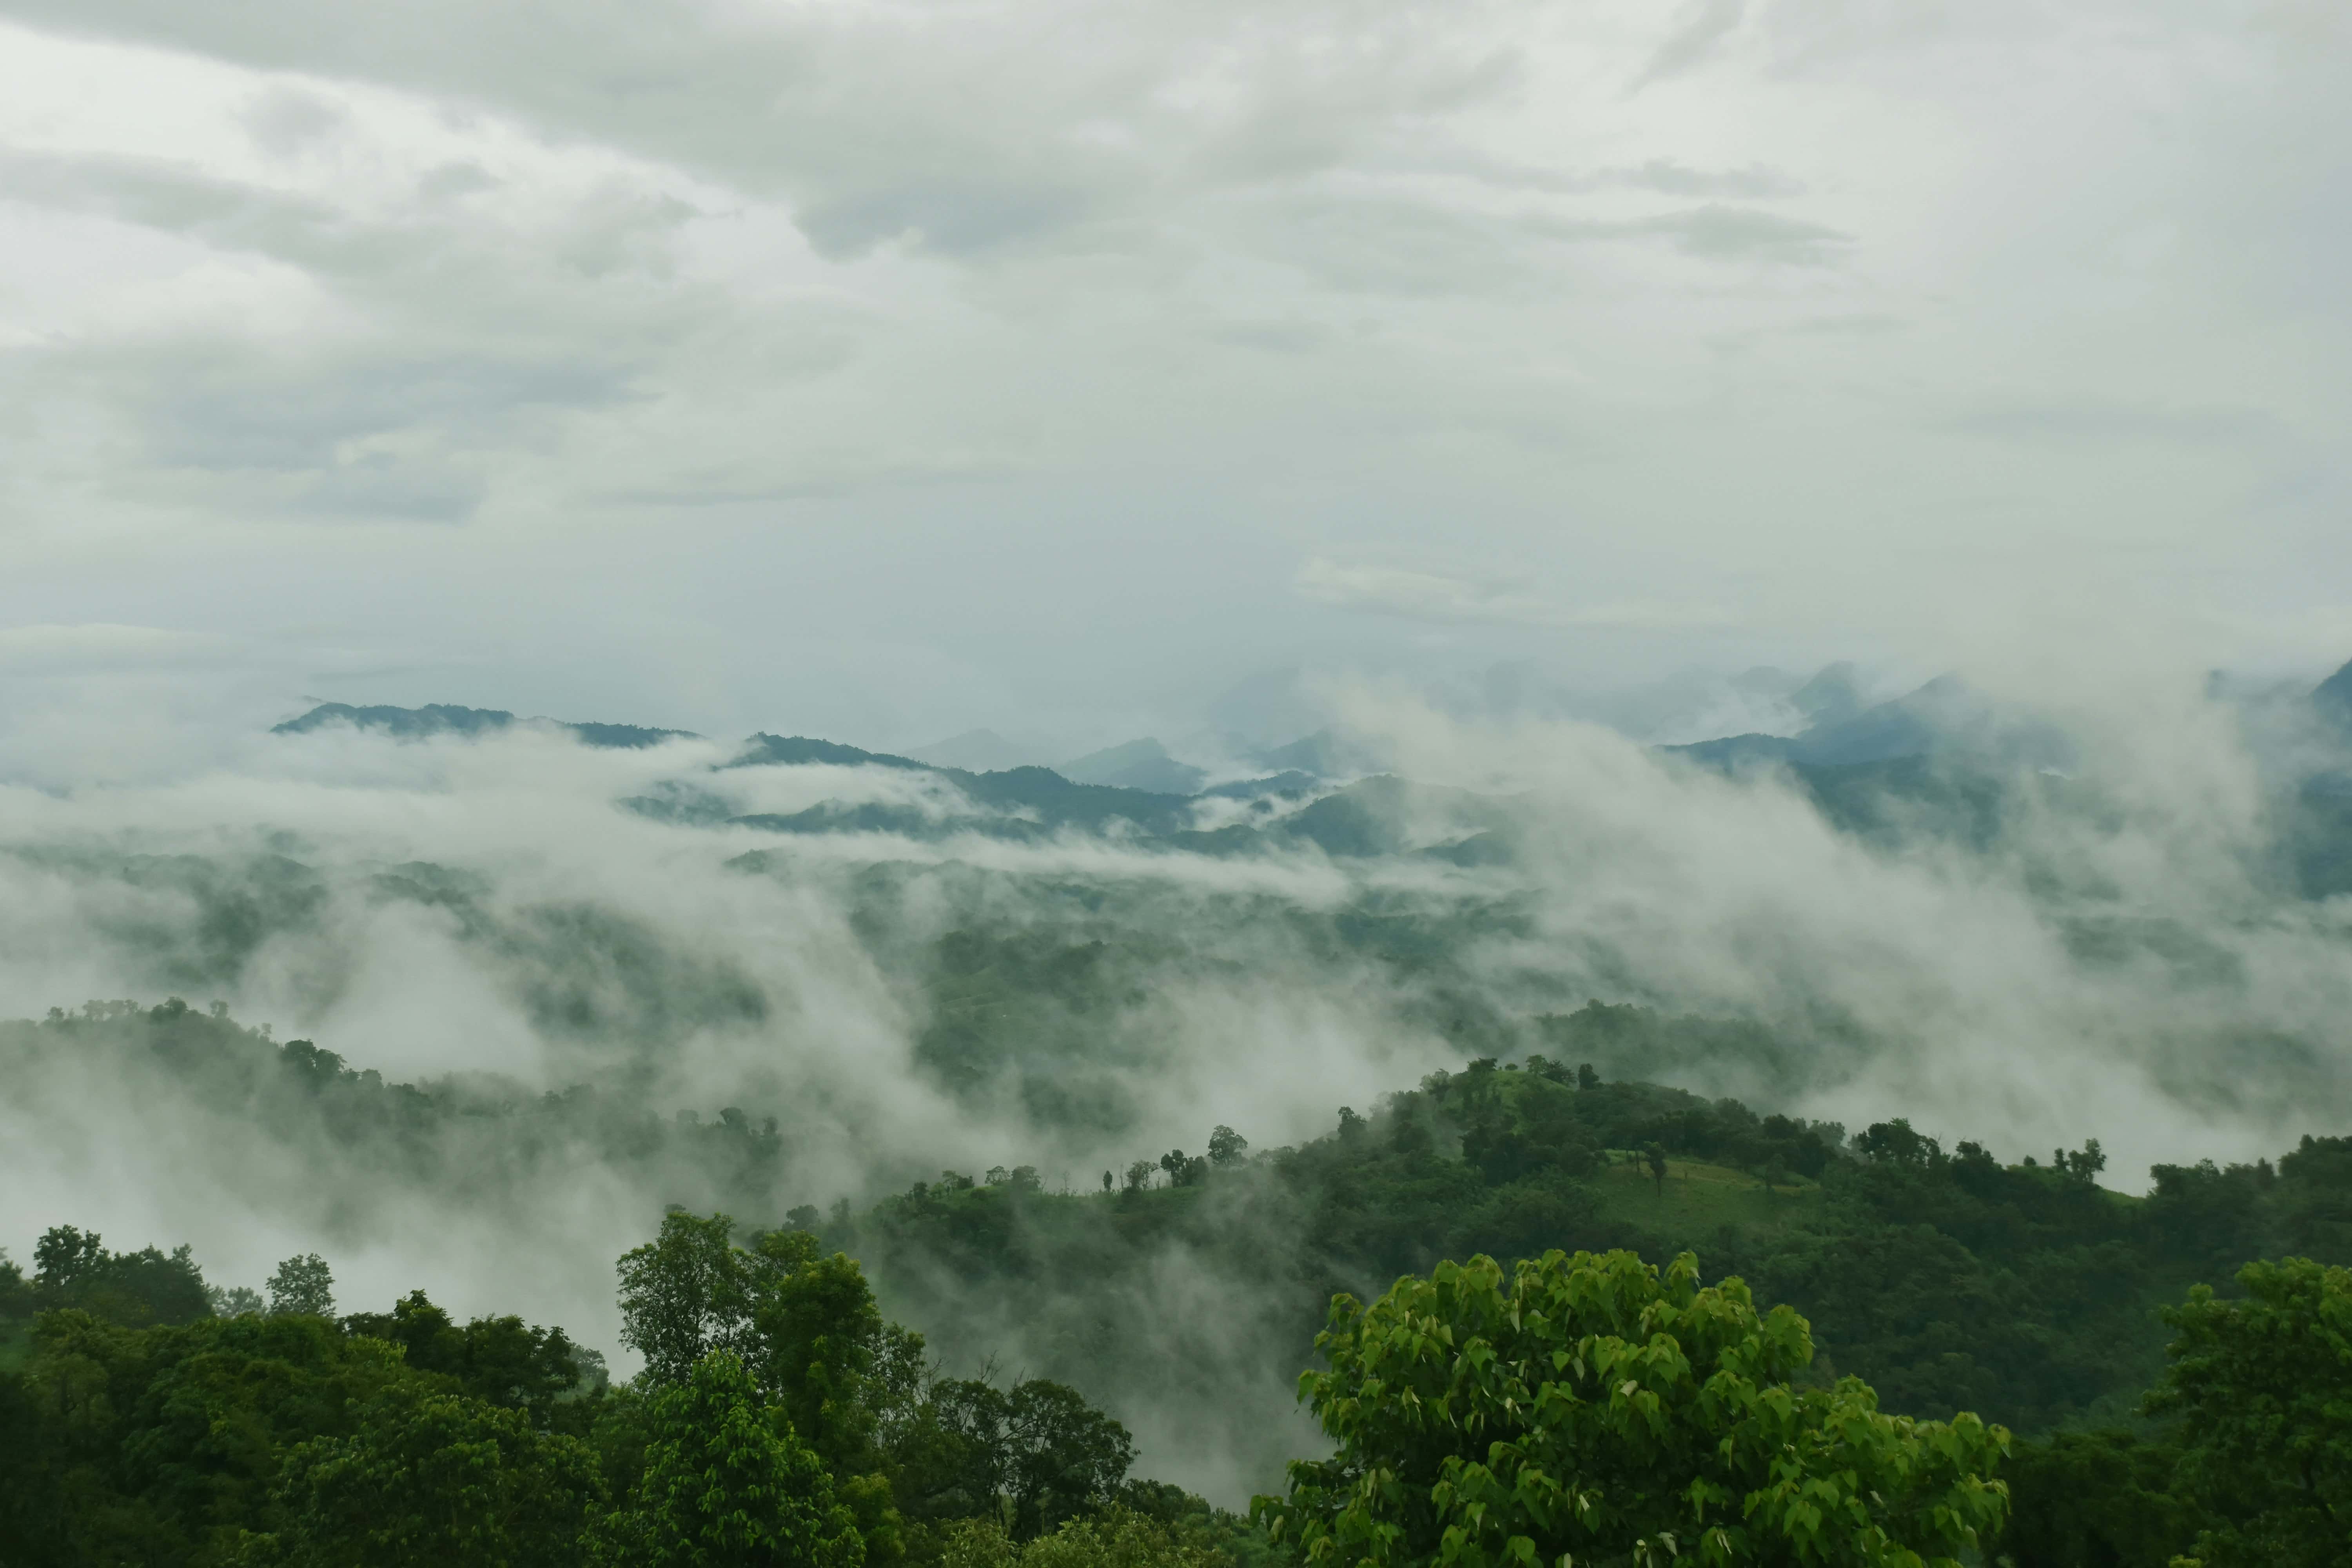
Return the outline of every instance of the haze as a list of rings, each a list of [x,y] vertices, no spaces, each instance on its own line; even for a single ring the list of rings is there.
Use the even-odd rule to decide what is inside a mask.
[[[1362,1150],[1461,1174],[1477,1074],[1545,1106],[1642,1103],[1677,1138],[1739,1096],[1782,1128],[1731,1173],[1772,1226],[1896,1144],[1845,1137],[1898,1117],[2008,1170],[2143,1193],[2156,1165],[2269,1159],[2352,1119],[2352,528],[2346,527],[2352,21],[2323,0],[2189,5],[1693,0],[1687,5],[590,0],[384,5],[0,0],[0,1245],[19,1260],[51,1225],[194,1248],[216,1282],[258,1284],[288,1253],[329,1256],[352,1306],[424,1286],[457,1311],[520,1311],[617,1350],[612,1263],[677,1203],[852,1237],[882,1295],[950,1363],[1067,1376],[1134,1426],[1151,1472],[1233,1501],[1302,1451],[1288,1394],[1327,1286],[1378,1292],[1399,1251],[1307,1245]],[[886,1242],[944,1163],[974,1205],[1118,1217],[1193,1198],[1213,1126],[1233,1223],[1160,1237],[1060,1298]],[[1577,1135],[1552,1196],[1641,1201],[1638,1146]],[[1604,1235],[1496,1173],[1497,1248]],[[320,1119],[316,1083],[413,1118],[373,1143]]]
[[[908,749],[977,725],[1039,734],[1055,755],[1186,724],[1234,681],[1293,664],[1425,675],[1530,658],[1585,684],[1861,656],[1924,674],[2019,657],[2323,672],[2352,647],[2345,470],[2347,24],[2329,4],[1874,5],[1698,0],[1688,6],[762,4],[327,5],[16,0],[0,8],[0,606],[5,748],[22,772],[167,770],[222,726],[282,719],[317,700],[465,703],[740,733],[760,725]]]

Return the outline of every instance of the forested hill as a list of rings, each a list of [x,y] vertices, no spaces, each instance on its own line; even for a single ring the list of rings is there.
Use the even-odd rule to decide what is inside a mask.
[[[470,736],[501,731],[517,727],[541,726],[569,734],[583,744],[596,748],[640,750],[674,739],[698,739],[690,731],[603,722],[578,722],[540,719],[520,719],[512,711],[431,703],[415,709],[325,703],[272,727],[272,734],[302,734],[336,725],[374,731],[401,739],[413,740],[445,735]]]
[[[1968,1408],[2028,1433],[2128,1414],[2161,1356],[2156,1305],[2257,1257],[2294,1254],[2352,1264],[2352,1139],[2307,1138],[2272,1164],[2157,1166],[2147,1197],[2107,1190],[2097,1145],[2006,1163],[1972,1140],[1944,1143],[1894,1120],[1853,1132],[1566,1064],[1615,1059],[1599,1047],[1627,1027],[1627,1010],[1593,1006],[1550,1024],[1558,1055],[1436,1074],[1361,1110],[1336,1107],[1334,1131],[1298,1147],[1254,1151],[1231,1131],[1205,1130],[1197,1151],[1152,1151],[1057,1191],[1032,1167],[939,1174],[863,1208],[792,1187],[794,1150],[760,1108],[660,1108],[591,1088],[533,1097],[476,1082],[391,1083],[306,1041],[275,1044],[226,1017],[171,1003],[144,1010],[120,1004],[0,1029],[0,1090],[31,1106],[62,1071],[142,1118],[168,1101],[222,1140],[297,1152],[311,1174],[304,1192],[234,1192],[271,1218],[364,1246],[378,1206],[425,1199],[541,1222],[532,1207],[586,1163],[611,1170],[656,1215],[665,1202],[813,1229],[866,1264],[885,1303],[960,1365],[998,1357],[1079,1387],[1131,1422],[1215,1435],[1244,1470],[1273,1462],[1284,1436],[1267,1431],[1334,1290],[1369,1295],[1443,1258],[1623,1246],[1656,1258],[1695,1249],[1708,1277],[1735,1273],[1811,1320],[1825,1366],[1865,1376],[1892,1409],[1937,1417]]]
[[[1402,856],[1468,868],[1513,865],[1541,829],[1513,797],[1430,786],[1383,772],[1392,760],[1323,731],[1255,757],[1266,773],[1202,787],[1210,775],[1140,742],[1066,764],[1087,778],[1037,765],[979,772],[810,736],[753,733],[719,760],[693,760],[620,803],[636,813],[673,824],[799,836],[856,833],[930,842],[962,837],[1033,843],[1075,833],[1217,858],[1304,850],[1349,861]],[[1744,734],[1658,749],[1659,756],[1730,774],[1768,773],[1801,794],[1833,828],[1885,851],[1933,844],[1978,855],[2037,851],[2016,838],[2023,828],[2060,822],[2093,837],[2112,827],[2119,806],[2115,789],[2075,776],[2075,743],[2050,723],[2002,709],[1947,676],[1902,697],[1853,713],[1833,704],[1797,737]],[[2267,826],[2251,868],[2259,881],[2283,894],[2319,900],[2352,889],[2352,768],[2312,763],[2341,750],[2346,671],[2292,704],[2300,741],[2264,763]],[[273,728],[289,737],[346,726],[406,742],[537,730],[568,734],[590,748],[635,750],[697,737],[685,731],[522,718],[509,711],[434,703],[413,709],[325,703]],[[788,811],[756,809],[736,786],[752,769],[845,769],[825,798]],[[1147,745],[1156,760],[1142,769],[1091,766]]]

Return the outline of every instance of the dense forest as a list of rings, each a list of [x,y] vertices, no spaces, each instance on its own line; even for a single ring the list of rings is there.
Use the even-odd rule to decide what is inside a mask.
[[[957,1521],[988,1521],[1015,1554],[1065,1530],[1126,1531],[1155,1551],[1244,1558],[1288,1548],[1181,1489],[1133,1479],[1134,1424],[1260,1422],[1316,1351],[1327,1309],[1486,1256],[1507,1270],[1560,1251],[1697,1261],[1810,1325],[1792,1384],[1822,1391],[1857,1378],[1890,1415],[1935,1422],[1976,1417],[2014,1433],[2008,1553],[2018,1563],[2162,1562],[2212,1521],[2132,1500],[2179,1491],[2182,1407],[2156,1397],[2194,1289],[2260,1295],[2239,1270],[2263,1257],[2352,1263],[2352,1139],[2306,1138],[2273,1163],[2158,1166],[2145,1197],[2107,1189],[2097,1143],[2004,1163],[1974,1141],[1946,1145],[1896,1119],[1853,1131],[1600,1072],[1630,1032],[1671,1030],[1671,1020],[1601,1003],[1544,1021],[1549,1051],[1431,1074],[1297,1147],[1257,1150],[1227,1127],[1055,1191],[1032,1165],[940,1174],[865,1207],[778,1198],[787,1163],[777,1129],[728,1107],[705,1121],[589,1091],[494,1100],[450,1083],[390,1083],[302,1040],[278,1044],[224,1016],[171,1004],[97,1005],[9,1034],[0,1073],[60,1050],[121,1076],[138,1052],[220,1113],[316,1155],[323,1184],[353,1171],[415,1185],[521,1184],[535,1167],[612,1162],[738,1218],[675,1212],[620,1265],[624,1341],[646,1370],[623,1384],[562,1331],[496,1316],[459,1326],[422,1295],[335,1318],[326,1264],[292,1258],[263,1291],[206,1283],[190,1249],[112,1251],[61,1216],[27,1261],[0,1268],[8,1563],[421,1561],[419,1546],[350,1546],[450,1453],[499,1456],[474,1482],[497,1529],[624,1551],[649,1524],[651,1464],[693,1403],[743,1415],[773,1463],[830,1477],[811,1541],[854,1527],[865,1556],[922,1562],[971,1549]],[[1236,1478],[1259,1491],[1314,1440],[1277,1422],[1235,1450]],[[1007,1382],[987,1362],[1009,1338],[1025,1369]],[[430,1529],[492,1529],[449,1514]]]

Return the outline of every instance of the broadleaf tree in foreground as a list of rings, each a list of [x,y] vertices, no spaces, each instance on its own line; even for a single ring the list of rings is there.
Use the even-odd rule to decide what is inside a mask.
[[[1946,1425],[1885,1415],[1859,1379],[1823,1387],[1799,1384],[1813,1356],[1808,1325],[1785,1306],[1759,1315],[1741,1280],[1704,1287],[1689,1253],[1660,1270],[1628,1252],[1554,1253],[1521,1264],[1513,1279],[1485,1256],[1403,1279],[1370,1308],[1341,1295],[1318,1342],[1330,1370],[1304,1374],[1299,1390],[1339,1449],[1330,1459],[1293,1463],[1287,1497],[1258,1499],[1254,1510],[1313,1564],[1565,1568],[1584,1563],[1866,1565],[1889,1568],[1952,1564],[1991,1545],[2006,1517],[2006,1489],[1993,1476],[2009,1435],[1966,1414]]]
[[[610,1526],[611,1558],[628,1568],[718,1568],[736,1564],[766,1568],[862,1568],[866,1554],[853,1515],[835,1501],[833,1479],[817,1456],[797,1436],[781,1408],[767,1403],[738,1357],[719,1349],[693,1364],[686,1380],[656,1394],[644,1471],[628,1508]]]
[[[2209,1568],[2316,1568],[2352,1562],[2352,1271],[2291,1258],[2248,1264],[2236,1277],[2244,1297],[2223,1300],[2208,1286],[2195,1286],[2185,1303],[2160,1314],[2176,1333],[2163,1380],[2146,1400],[2148,1413],[2177,1420],[2181,1455],[2173,1487],[2200,1521],[2196,1559]]]

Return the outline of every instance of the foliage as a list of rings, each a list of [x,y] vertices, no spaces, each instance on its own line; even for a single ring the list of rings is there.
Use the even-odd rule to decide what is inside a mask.
[[[204,1279],[186,1245],[167,1255],[152,1246],[134,1253],[114,1253],[103,1247],[100,1235],[63,1225],[44,1232],[35,1247],[36,1272],[28,1287],[11,1265],[0,1288],[0,1316],[10,1307],[22,1313],[72,1308],[124,1325],[185,1322],[206,1315],[212,1310]]]
[[[282,1538],[288,1563],[303,1568],[399,1568],[420,1563],[463,1563],[488,1568],[553,1568],[576,1563],[583,1529],[602,1508],[604,1489],[590,1449],[576,1438],[538,1432],[523,1412],[401,1383],[384,1390],[359,1410],[349,1436],[315,1437],[289,1451],[280,1489],[288,1517]]]
[[[1024,1543],[1008,1534],[997,1521],[983,1519],[968,1521],[949,1534],[940,1559],[940,1568],[1228,1568],[1223,1553],[1191,1533],[1117,1504],[1096,1514],[1068,1521],[1055,1531]]]
[[[1512,1282],[1486,1258],[1402,1280],[1369,1310],[1342,1296],[1318,1342],[1331,1370],[1304,1375],[1300,1392],[1339,1448],[1332,1459],[1294,1463],[1288,1498],[1259,1500],[1269,1523],[1318,1563],[1504,1564],[1600,1560],[1903,1564],[1954,1562],[1996,1534],[2006,1514],[2005,1490],[1990,1477],[2008,1436],[1965,1415],[1948,1426],[1882,1415],[1868,1386],[1849,1378],[1828,1389],[1793,1385],[1812,1359],[1806,1324],[1784,1307],[1759,1315],[1738,1279],[1704,1289],[1687,1254],[1662,1272],[1630,1254],[1553,1254],[1520,1266]]]
[[[2186,1302],[2162,1314],[2175,1334],[2162,1382],[2147,1399],[2148,1411],[2176,1420],[2182,1449],[2176,1481],[2203,1516],[2196,1554],[2211,1568],[2301,1568],[2352,1562],[2352,1271],[2294,1258],[2249,1264],[2237,1274],[2242,1299],[2222,1300],[2206,1285],[2192,1289]]]
[[[2011,1491],[2011,1517],[2001,1554],[2020,1568],[2165,1568],[2193,1545],[2195,1515],[2172,1488],[2179,1450],[2171,1444],[2120,1431],[2061,1432],[2043,1443],[2018,1443],[2002,1471]]]
[[[461,1329],[420,1289],[399,1300],[389,1313],[356,1313],[342,1320],[346,1333],[373,1336],[400,1346],[407,1367],[452,1378],[468,1395],[499,1408],[526,1410],[542,1426],[551,1417],[556,1402],[580,1386],[587,1363],[562,1328],[543,1329],[527,1324],[519,1317],[478,1318]]]
[[[420,1294],[263,1350],[217,1320],[258,1310],[255,1292],[207,1286],[186,1248],[117,1253],[69,1226],[46,1235],[21,1268],[0,1262],[0,1562],[213,1561],[291,1537],[283,1466],[301,1445],[352,1438],[387,1389],[519,1414],[533,1433],[581,1441],[607,1495],[625,1499],[644,1471],[656,1394],[712,1348],[728,1348],[828,1470],[873,1562],[930,1558],[959,1519],[1015,1517],[1014,1545],[1135,1490],[1125,1429],[1073,1392],[1108,1483],[1039,1480],[1035,1446],[1005,1410],[1055,1385],[1225,1442],[1239,1465],[1272,1467],[1284,1436],[1239,1393],[1302,1365],[1327,1301],[1483,1252],[1507,1265],[1559,1248],[1669,1257],[1688,1246],[1808,1318],[1818,1355],[1798,1386],[1860,1375],[1887,1411],[1931,1418],[1968,1410],[2051,1439],[2019,1449],[2008,1553],[2019,1562],[2164,1562],[2211,1525],[2218,1554],[2244,1518],[2165,1508],[2177,1434],[2069,1431],[2129,1420],[2165,1361],[2158,1307],[2206,1279],[2227,1307],[2238,1268],[2256,1254],[2352,1263],[2352,1138],[2308,1137],[2273,1163],[2156,1166],[2146,1200],[2107,1191],[2096,1145],[2008,1163],[1982,1145],[1889,1120],[1855,1133],[1615,1076],[1642,1051],[1731,1047],[1749,1037],[1623,1007],[1591,1006],[1545,1026],[1550,1057],[1480,1060],[1341,1115],[1334,1131],[1293,1149],[1250,1150],[1227,1128],[1135,1164],[1128,1192],[1058,1195],[1017,1168],[986,1183],[946,1172],[861,1215],[794,1208],[779,1232],[681,1211],[622,1268],[626,1319],[658,1349],[643,1387],[599,1392],[595,1361],[561,1333],[504,1317],[458,1325]],[[766,1215],[783,1205],[772,1137],[738,1111],[704,1125],[582,1090],[490,1101],[457,1085],[390,1085],[303,1041],[282,1047],[201,1010],[108,1004],[40,1026],[0,1026],[0,1089],[37,1052],[162,1063],[194,1101],[369,1175],[337,1190],[401,1192],[452,1165],[494,1181],[549,1158],[604,1160],[681,1195],[740,1190]],[[923,1340],[885,1321],[874,1289],[961,1365],[980,1363],[1015,1321],[1041,1378],[1001,1384],[934,1381]],[[1041,948],[1034,957],[1093,997],[1084,957]],[[992,975],[1013,963],[1002,944],[971,948]],[[1665,1159],[1663,1180],[1635,1155],[1652,1144]]]
[[[795,1436],[779,1407],[765,1403],[739,1357],[724,1350],[709,1352],[654,1400],[645,1470],[627,1508],[610,1526],[615,1558],[622,1563],[654,1568],[710,1568],[737,1564],[804,1568],[862,1568],[865,1547],[849,1510],[835,1502],[831,1479],[814,1452]]]
[[[750,1301],[745,1258],[732,1241],[733,1220],[720,1213],[703,1218],[675,1210],[665,1216],[656,1239],[625,1254],[617,1264],[623,1343],[643,1355],[647,1377],[657,1385],[682,1384],[714,1350],[740,1350],[748,1326]]]
[[[268,1282],[268,1310],[273,1316],[295,1314],[326,1317],[333,1311],[332,1281],[331,1268],[315,1253],[285,1259]]]
[[[224,1562],[240,1532],[271,1533],[280,1510],[274,1494],[284,1453],[305,1439],[349,1435],[356,1410],[404,1375],[396,1352],[379,1342],[344,1337],[325,1321],[310,1317],[208,1319],[180,1326],[127,1329],[75,1310],[59,1310],[38,1320],[34,1360],[24,1373],[0,1380],[0,1449],[21,1456],[0,1470],[0,1516],[18,1522],[13,1540],[43,1542],[47,1556],[26,1550],[25,1563],[134,1562],[162,1567]]]
[[[1024,1379],[1003,1392],[977,1380],[944,1381],[932,1389],[928,1441],[912,1447],[901,1477],[910,1506],[919,1516],[972,1515],[1000,1519],[1016,1541],[1027,1541],[1115,1500],[1133,1461],[1133,1444],[1124,1426],[1092,1407],[1073,1388],[1043,1380]]]

